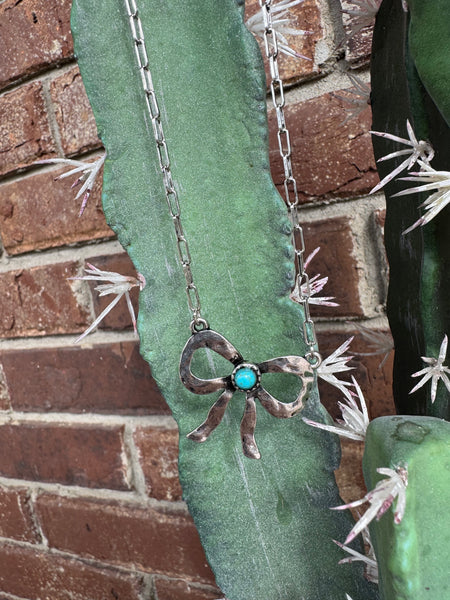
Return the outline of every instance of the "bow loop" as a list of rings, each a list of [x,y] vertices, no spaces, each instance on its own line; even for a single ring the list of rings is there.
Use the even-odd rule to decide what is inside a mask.
[[[243,361],[243,358],[233,345],[222,335],[212,330],[203,330],[191,336],[186,344],[181,357],[180,366],[180,377],[183,384],[188,390],[196,394],[208,394],[219,390],[228,387],[231,379],[230,376],[226,377],[207,379],[202,379],[195,376],[191,370],[191,363],[195,351],[201,348],[207,348],[217,353],[235,365]]]

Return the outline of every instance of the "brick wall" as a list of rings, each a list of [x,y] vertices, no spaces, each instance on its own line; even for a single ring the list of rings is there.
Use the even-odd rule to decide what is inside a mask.
[[[62,169],[52,165],[36,165],[37,160],[54,157],[95,158],[101,154],[101,146],[74,56],[69,24],[70,0],[4,0],[0,2],[0,231],[2,243],[0,268],[0,597],[9,599],[150,600],[212,600],[219,597],[194,526],[182,500],[177,474],[177,430],[146,364],[140,357],[125,304],[120,303],[95,333],[78,346],[71,344],[103,307],[88,283],[66,279],[81,274],[88,261],[105,270],[133,273],[132,265],[106,224],[101,209],[101,183],[97,182],[82,218],[69,180],[53,181]],[[357,69],[358,76],[367,82],[370,29],[343,43],[344,26],[337,1],[308,0],[292,10],[298,27],[315,32],[295,41],[300,51],[314,59],[308,62],[282,58],[282,76],[289,81],[286,113],[292,128],[295,172],[299,180],[307,250],[322,247],[309,269],[329,277],[326,293],[337,298],[339,308],[313,307],[322,352],[326,355],[351,335],[357,334],[352,348],[362,353],[369,350],[354,325],[356,321],[378,331],[388,330],[384,312],[386,268],[382,240],[384,197],[366,195],[377,180],[369,133],[371,117],[369,107],[351,120],[341,91],[352,86],[342,69]],[[379,369],[380,356],[357,356],[353,362],[373,417],[391,412],[391,358]],[[271,130],[271,155],[275,184],[282,187],[282,168],[277,153],[275,131]],[[321,396],[332,414],[336,415],[337,390],[323,383]],[[355,483],[344,469],[339,476],[345,498]],[[258,0],[248,0],[248,15],[257,10]]]

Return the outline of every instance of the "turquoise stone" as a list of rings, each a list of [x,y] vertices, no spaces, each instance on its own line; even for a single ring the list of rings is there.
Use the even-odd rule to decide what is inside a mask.
[[[257,382],[257,376],[256,372],[252,369],[247,367],[242,367],[235,372],[234,376],[234,380],[236,387],[242,390],[249,390],[254,387]]]

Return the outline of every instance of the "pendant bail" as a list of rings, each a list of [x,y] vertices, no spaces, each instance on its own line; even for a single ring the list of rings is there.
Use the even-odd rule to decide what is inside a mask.
[[[190,329],[192,334],[195,334],[205,330],[209,330],[210,328],[209,324],[207,320],[201,317],[197,317],[192,320],[190,324]]]
[[[321,354],[317,351],[309,351],[305,356],[305,357],[308,361],[313,369],[316,370],[319,368],[322,363],[322,358]]]

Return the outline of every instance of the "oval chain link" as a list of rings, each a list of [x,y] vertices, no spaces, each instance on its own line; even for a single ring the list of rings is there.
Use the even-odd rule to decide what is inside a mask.
[[[160,111],[156,96],[149,66],[149,62],[142,25],[137,5],[136,0],[124,0],[128,16],[137,61],[144,91],[147,111],[150,117],[154,134],[159,163],[163,178],[165,193],[169,211],[174,227],[178,254],[182,267],[186,283],[185,289],[187,297],[188,306],[192,316],[192,320],[190,326],[192,333],[205,329],[209,329],[209,323],[201,316],[201,303],[197,287],[194,281],[191,266],[191,256],[188,242],[182,226],[180,205],[177,192],[173,181],[169,155],[160,115]]]
[[[264,28],[263,32],[265,53],[269,63],[270,79],[270,90],[273,104],[276,114],[278,128],[277,133],[279,152],[283,162],[285,199],[292,226],[292,241],[295,253],[296,281],[300,301],[303,307],[304,315],[302,324],[304,339],[308,347],[307,357],[314,368],[318,368],[322,361],[321,355],[317,350],[317,341],[314,323],[310,315],[309,300],[311,296],[310,278],[306,272],[304,262],[305,245],[303,231],[298,218],[298,208],[299,202],[296,179],[293,174],[291,155],[292,151],[289,131],[286,125],[284,110],[285,103],[284,86],[279,74],[278,56],[279,50],[276,31],[273,26],[271,8],[272,0],[259,0],[263,18]]]

